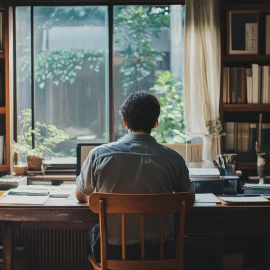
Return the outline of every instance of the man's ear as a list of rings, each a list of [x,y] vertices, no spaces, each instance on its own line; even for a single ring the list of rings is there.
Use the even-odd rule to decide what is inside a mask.
[[[123,120],[123,124],[125,128],[129,128],[128,127],[127,121]]]
[[[152,128],[156,128],[158,125],[158,119],[155,123],[154,127]]]

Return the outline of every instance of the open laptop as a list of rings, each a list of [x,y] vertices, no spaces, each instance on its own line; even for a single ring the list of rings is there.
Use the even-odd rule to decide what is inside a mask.
[[[77,146],[77,160],[76,175],[78,176],[80,174],[81,168],[90,151],[94,148],[98,146],[102,145],[102,143],[78,143]]]

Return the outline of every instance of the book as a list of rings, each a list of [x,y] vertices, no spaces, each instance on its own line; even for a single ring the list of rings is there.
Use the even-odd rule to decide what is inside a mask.
[[[246,38],[245,43],[246,41],[246,50],[248,53],[252,53],[256,54],[258,51],[258,24],[256,23],[246,23],[245,26]]]
[[[269,55],[270,53],[270,15],[266,15],[266,54]]]
[[[252,68],[246,68],[246,80],[247,96],[247,102],[248,104],[252,104],[253,102],[253,83],[252,72]]]
[[[25,176],[17,176],[7,175],[0,178],[0,189],[3,190],[7,190],[13,188],[15,188],[22,185],[26,185],[27,183],[27,177]]]
[[[253,94],[252,95],[252,103],[254,104],[258,104],[259,102],[259,98],[260,80],[260,72],[259,65],[257,64],[252,64],[252,83],[253,81],[252,90]]]

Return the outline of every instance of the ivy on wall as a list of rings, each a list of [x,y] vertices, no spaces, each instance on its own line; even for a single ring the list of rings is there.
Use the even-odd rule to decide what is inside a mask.
[[[70,50],[53,50],[55,51],[43,52],[35,57],[35,81],[42,90],[51,79],[56,86],[61,82],[67,82],[71,84],[76,82],[78,72],[82,70],[83,66],[88,65],[89,70],[92,70],[99,73],[100,65],[104,58],[104,51],[92,50],[78,50],[74,51]],[[19,81],[23,81],[30,80],[31,68],[31,61],[30,57],[23,57],[18,60],[19,73],[18,75]]]

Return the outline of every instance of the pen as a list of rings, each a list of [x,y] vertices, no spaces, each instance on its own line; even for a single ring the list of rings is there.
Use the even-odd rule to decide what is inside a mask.
[[[259,153],[260,151],[260,149],[257,141],[256,140],[255,147],[256,153]]]
[[[215,160],[213,160],[213,164],[216,165],[214,166],[220,170],[221,168],[217,161]]]

